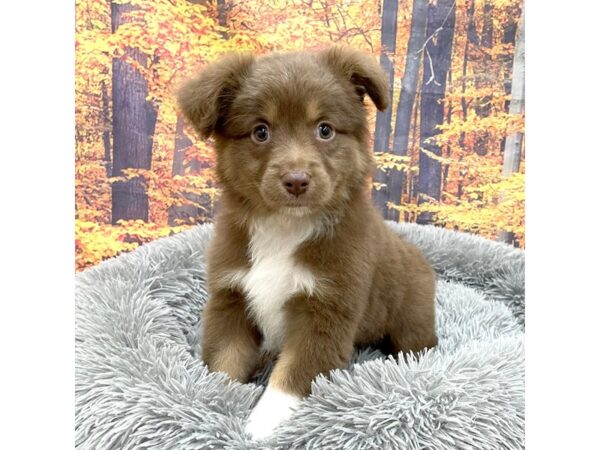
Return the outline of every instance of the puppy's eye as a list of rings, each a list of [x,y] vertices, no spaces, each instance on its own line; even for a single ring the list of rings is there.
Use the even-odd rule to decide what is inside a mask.
[[[335,131],[332,125],[329,124],[324,122],[322,122],[318,124],[316,131],[316,135],[317,139],[325,141],[330,140],[335,136]]]
[[[258,124],[253,130],[251,136],[252,140],[257,144],[261,144],[265,143],[270,140],[271,135],[270,134],[270,130],[266,124]]]

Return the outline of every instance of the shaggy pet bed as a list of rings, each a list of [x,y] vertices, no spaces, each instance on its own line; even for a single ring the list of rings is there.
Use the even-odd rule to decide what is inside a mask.
[[[230,383],[224,374],[208,372],[200,357],[200,327],[202,307],[206,300],[204,251],[213,231],[209,224],[145,245],[76,276],[76,446],[81,449],[162,449],[242,448],[377,449],[515,449],[524,447],[524,254],[521,250],[473,236],[432,227],[389,223],[392,228],[420,247],[437,270],[437,327],[440,346],[420,354],[420,358],[386,357],[376,349],[358,349],[348,369],[332,371],[330,379],[320,376],[313,382],[312,395],[305,399],[289,421],[282,424],[269,441],[253,442],[243,431],[246,419],[262,391],[266,374],[259,374],[251,384]]]

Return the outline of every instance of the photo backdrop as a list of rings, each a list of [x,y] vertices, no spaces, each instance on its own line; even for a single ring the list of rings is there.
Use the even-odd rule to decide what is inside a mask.
[[[387,219],[437,225],[474,233],[524,248],[524,24],[521,0],[130,0],[76,0],[76,270],[81,270],[149,241],[212,220],[219,194],[213,171],[214,159],[212,142],[198,139],[176,110],[174,91],[179,82],[228,51],[247,51],[258,55],[273,51],[322,48],[337,42],[373,53],[388,76],[393,100],[390,108],[381,114],[368,102],[373,149],[379,167],[372,181],[372,198]]]

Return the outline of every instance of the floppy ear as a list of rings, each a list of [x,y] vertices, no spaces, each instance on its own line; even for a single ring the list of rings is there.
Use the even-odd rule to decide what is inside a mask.
[[[203,69],[193,78],[185,83],[179,90],[177,95],[178,105],[186,118],[203,138],[210,137],[221,125],[233,100],[240,88],[243,78],[247,75],[254,60],[253,55],[243,54],[230,54],[216,62],[210,64]]]
[[[379,110],[384,111],[387,107],[389,103],[388,84],[386,76],[375,59],[368,54],[348,47],[340,46],[334,46],[330,48],[322,51],[322,58],[335,74],[351,82],[355,87],[356,91],[362,99],[366,92]]]

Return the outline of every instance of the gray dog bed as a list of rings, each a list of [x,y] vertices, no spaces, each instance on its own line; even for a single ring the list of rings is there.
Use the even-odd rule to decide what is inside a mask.
[[[473,236],[432,227],[390,223],[391,227],[423,250],[438,272],[437,299],[437,327],[440,345],[417,358],[386,357],[374,348],[357,351],[349,368],[333,371],[329,379],[321,376],[313,382],[312,393],[267,442],[253,442],[243,432],[245,421],[263,388],[264,374],[257,376],[257,384],[230,383],[224,374],[208,372],[200,357],[200,326],[202,306],[206,300],[204,251],[213,229],[206,225],[148,244],[131,253],[105,262],[76,276],[76,443],[78,448],[97,449],[307,448],[312,449],[511,449],[524,448],[524,254],[521,250]]]

